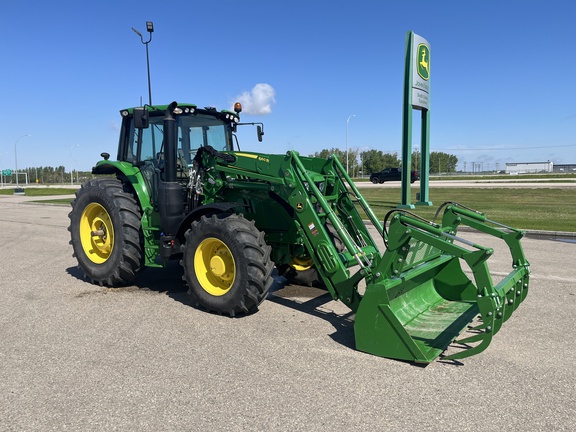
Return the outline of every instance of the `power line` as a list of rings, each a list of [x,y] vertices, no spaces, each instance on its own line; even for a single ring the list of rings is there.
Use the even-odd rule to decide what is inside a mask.
[[[459,152],[468,151],[488,151],[511,150],[519,150],[536,149],[540,149],[561,148],[572,147],[576,148],[576,144],[571,145],[553,146],[546,146],[524,147],[508,147],[486,148],[452,148],[438,149],[434,149],[434,151],[438,150],[443,151],[461,151]]]

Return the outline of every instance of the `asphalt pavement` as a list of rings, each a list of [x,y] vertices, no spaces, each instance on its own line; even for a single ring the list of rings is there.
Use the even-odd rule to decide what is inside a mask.
[[[164,269],[148,269],[129,287],[117,290],[96,286],[84,281],[73,256],[67,229],[69,206],[35,204],[0,195],[0,230],[4,242],[0,252],[0,431],[240,431],[417,430],[474,431],[478,430],[571,431],[576,429],[576,394],[575,347],[576,286],[574,282],[575,239],[536,237],[522,240],[532,271],[530,294],[482,354],[456,362],[436,361],[425,367],[355,351],[352,319],[343,304],[332,301],[323,290],[282,284],[281,277],[256,314],[234,319],[206,313],[189,305],[177,262]],[[506,275],[510,264],[506,254],[498,252],[488,261],[495,277]],[[467,232],[476,243],[490,243],[493,239]]]

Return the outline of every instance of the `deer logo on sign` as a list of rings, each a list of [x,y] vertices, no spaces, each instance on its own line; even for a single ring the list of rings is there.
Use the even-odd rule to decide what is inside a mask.
[[[417,51],[418,55],[417,57],[418,61],[417,68],[418,75],[425,80],[428,80],[430,76],[430,52],[428,47],[424,44],[419,44]]]

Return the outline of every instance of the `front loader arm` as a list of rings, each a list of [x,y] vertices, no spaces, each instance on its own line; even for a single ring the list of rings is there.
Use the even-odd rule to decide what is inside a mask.
[[[243,196],[246,201],[276,199],[297,234],[292,238],[298,241],[312,260],[333,299],[343,301],[355,314],[355,335],[357,348],[375,355],[426,363],[433,361],[477,318],[482,322],[474,328],[475,335],[456,341],[466,345],[466,349],[444,358],[451,359],[463,358],[483,351],[511,314],[525,298],[528,290],[529,266],[520,243],[522,232],[488,220],[483,214],[456,204],[446,207],[441,224],[430,222],[401,210],[395,211],[387,232],[336,158],[323,159],[305,158],[292,151],[282,157],[249,153],[235,153],[235,162],[218,162],[206,188],[225,199],[227,190],[234,197]],[[469,241],[456,234],[460,224],[505,241],[512,256],[512,272],[495,285],[487,265],[495,250]],[[387,249],[381,254],[354,205],[361,207],[387,245]],[[341,248],[335,247],[334,235],[340,240]],[[260,202],[260,212],[271,208]],[[363,293],[359,287],[364,279],[366,287]],[[255,212],[255,219],[262,217]]]

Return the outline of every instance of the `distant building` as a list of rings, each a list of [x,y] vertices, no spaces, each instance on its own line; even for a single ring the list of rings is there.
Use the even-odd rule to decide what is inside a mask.
[[[576,164],[555,164],[554,167],[554,172],[559,172],[572,173],[576,172]]]
[[[554,171],[554,164],[549,161],[547,162],[538,162],[516,163],[506,163],[506,173],[512,175],[532,173],[550,172]]]

